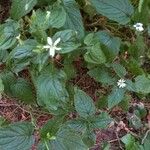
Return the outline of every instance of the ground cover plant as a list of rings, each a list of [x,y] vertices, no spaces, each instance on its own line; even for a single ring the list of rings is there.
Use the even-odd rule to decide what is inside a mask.
[[[4,108],[3,102],[6,95],[17,100],[22,106],[27,108],[27,110],[19,106],[19,108],[29,114],[30,118],[22,120],[9,122],[4,116],[0,116],[0,150],[29,150],[33,149],[42,150],[84,150],[93,149],[98,145],[97,149],[109,150],[113,149],[136,150],[149,150],[150,144],[150,45],[150,0],[12,0],[10,6],[8,18],[0,24],[0,108]],[[97,144],[97,131],[103,132],[109,128],[114,128],[116,138],[109,141],[106,140]],[[50,117],[40,127],[37,119],[34,115],[42,112]],[[0,8],[1,10],[4,2],[0,2]],[[117,141],[117,145],[113,146],[111,143]],[[26,118],[23,114],[21,118]]]

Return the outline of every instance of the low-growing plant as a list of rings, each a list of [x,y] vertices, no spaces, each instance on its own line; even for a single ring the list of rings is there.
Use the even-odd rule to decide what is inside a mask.
[[[117,106],[121,107],[124,111],[128,111],[130,105],[130,101],[135,97],[145,100],[148,100],[150,93],[150,79],[149,68],[145,66],[150,58],[150,54],[148,40],[146,37],[150,36],[150,1],[146,0],[75,0],[12,0],[10,16],[4,23],[0,25],[0,62],[2,67],[0,75],[0,93],[5,93],[10,96],[17,98],[30,106],[39,105],[44,111],[48,112],[54,116],[42,128],[38,128],[33,117],[31,122],[19,122],[6,125],[0,122],[0,150],[30,150],[35,141],[34,131],[39,132],[41,138],[36,149],[40,150],[86,150],[92,147],[96,142],[96,136],[95,129],[105,129],[116,120],[107,113]],[[96,81],[100,85],[102,90],[97,93],[99,100],[95,103],[93,99],[83,90],[71,82],[72,78],[76,76],[77,72],[74,63],[79,57],[84,67],[88,69],[87,74]],[[137,104],[131,117],[129,117],[129,124],[137,130],[144,126],[148,129],[142,122],[142,118],[146,116],[147,112],[144,108]],[[148,150],[149,142],[140,144],[132,135],[128,134],[121,139],[127,150],[136,149]],[[22,76],[23,72],[27,72],[27,77]],[[144,140],[148,141],[149,135]],[[104,149],[109,149],[108,144]]]

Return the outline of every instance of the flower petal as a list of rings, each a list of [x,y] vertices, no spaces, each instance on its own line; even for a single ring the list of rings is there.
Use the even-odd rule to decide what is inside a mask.
[[[55,50],[59,51],[60,49],[61,51],[61,48],[55,47]]]
[[[61,39],[59,38],[54,42],[54,46],[55,46],[59,43]]]
[[[45,45],[44,47],[43,45],[43,48],[48,49],[51,47],[49,45]]]
[[[55,55],[55,49],[53,48],[52,47],[49,51],[49,55],[52,57],[56,56]]]
[[[47,43],[51,46],[52,46],[53,42],[51,37],[47,37]]]

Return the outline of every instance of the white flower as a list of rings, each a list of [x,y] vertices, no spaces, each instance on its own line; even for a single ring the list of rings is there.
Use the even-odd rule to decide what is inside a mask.
[[[19,33],[19,35],[15,37],[17,38],[15,39],[20,40],[21,35]]]
[[[136,24],[132,26],[138,31],[142,32],[144,30],[143,25],[142,23],[136,23]]]
[[[51,12],[49,11],[47,11],[46,14],[46,19],[48,20],[50,16]]]
[[[60,48],[58,48],[57,45],[60,41],[62,39],[58,38],[55,42],[53,42],[51,37],[49,37],[48,36],[47,41],[48,44],[42,47],[49,50],[49,55],[52,57],[56,56],[55,55],[55,51],[57,50],[58,51],[62,49]]]
[[[124,79],[120,79],[119,81],[118,79],[117,86],[120,88],[122,88],[126,87],[126,84]]]

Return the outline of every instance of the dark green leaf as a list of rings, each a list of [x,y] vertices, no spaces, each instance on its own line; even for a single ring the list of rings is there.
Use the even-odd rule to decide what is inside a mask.
[[[121,102],[123,100],[124,96],[125,90],[121,88],[116,88],[114,87],[111,93],[108,97],[108,107],[111,108],[115,106]]]
[[[137,76],[135,79],[135,83],[136,91],[139,93],[145,94],[149,94],[150,92],[150,79],[148,78],[144,75],[139,75],[141,76]]]
[[[121,24],[127,24],[129,22],[132,15],[134,11],[133,7],[130,2],[129,0],[92,0],[91,2],[94,7],[96,8],[97,12],[107,17],[112,20],[116,21]]]
[[[59,130],[56,136],[52,139],[48,141],[45,141],[41,143],[40,144],[38,148],[38,150],[47,150],[46,146],[50,150],[71,150],[69,149],[74,150],[87,150],[88,148],[83,142],[81,138],[81,136],[80,136],[76,133],[70,130],[66,129],[62,129],[60,130]]]
[[[82,20],[82,15],[81,17],[80,11],[77,4],[75,0],[63,0],[64,8],[66,12],[67,16],[66,17],[66,21],[64,27],[66,29],[71,29],[77,32],[78,38],[81,38],[79,39],[83,38],[84,34],[84,28]]]
[[[121,78],[122,78],[127,74],[126,70],[121,64],[117,63],[113,63],[112,66],[117,75]]]
[[[6,20],[8,21],[4,24],[0,25],[0,50],[4,50],[8,49],[13,46],[16,42],[17,41],[16,37],[18,36],[19,32],[19,23],[16,22],[12,20]]]
[[[74,98],[75,108],[78,113],[81,117],[86,118],[90,116],[92,116],[96,113],[96,109],[93,101],[91,97],[90,97],[84,92],[80,90],[76,89],[75,88],[75,93]]]
[[[102,64],[106,62],[106,58],[101,48],[99,43],[97,43],[91,47],[84,56],[84,58],[87,62],[95,64]]]
[[[41,75],[37,77],[35,83],[36,81],[37,96],[37,100],[39,104],[53,110],[57,110],[59,106],[61,106],[63,102],[65,103],[68,99],[68,94],[65,88],[64,82],[61,79],[58,72],[57,72],[58,74],[50,72],[49,69],[51,68],[47,68],[47,72],[42,72]]]
[[[121,39],[117,37],[112,36],[109,32],[105,31],[99,31],[101,32],[97,32],[96,35],[100,42],[109,48],[110,49],[108,49],[110,54],[114,56],[116,56],[119,52],[120,51]]]
[[[93,118],[92,117],[92,121],[90,125],[91,128],[96,129],[100,128],[101,129],[106,129],[108,126],[113,120],[114,119],[111,119],[107,113],[104,113],[100,114],[100,115]]]
[[[38,0],[12,0],[12,4],[10,13],[12,18],[18,20],[22,17],[24,16],[31,11],[34,6],[36,5],[37,1]]]
[[[11,92],[13,96],[19,98],[17,99],[21,100],[26,103],[31,103],[33,102],[35,98],[34,97],[32,88],[29,82],[28,83],[25,79],[21,78],[18,78],[20,79],[17,79],[16,83],[11,85]]]
[[[112,85],[114,82],[114,80],[109,73],[107,69],[102,68],[98,67],[100,68],[95,68],[90,70],[88,73],[91,77],[92,77],[98,82],[105,84]]]
[[[33,133],[34,129],[31,123],[25,122],[17,122],[19,123],[10,124],[10,125],[6,127],[0,128],[0,149],[3,150],[21,150],[19,149],[23,150],[27,150],[31,149],[32,145],[34,144],[34,140]]]
[[[60,31],[55,34],[53,38],[54,38],[55,41],[57,38],[61,38],[60,44],[59,44],[61,48],[62,49],[58,52],[63,53],[67,53],[77,49],[81,44],[80,43],[77,38],[77,35],[75,31],[71,30],[63,30],[65,31]]]

